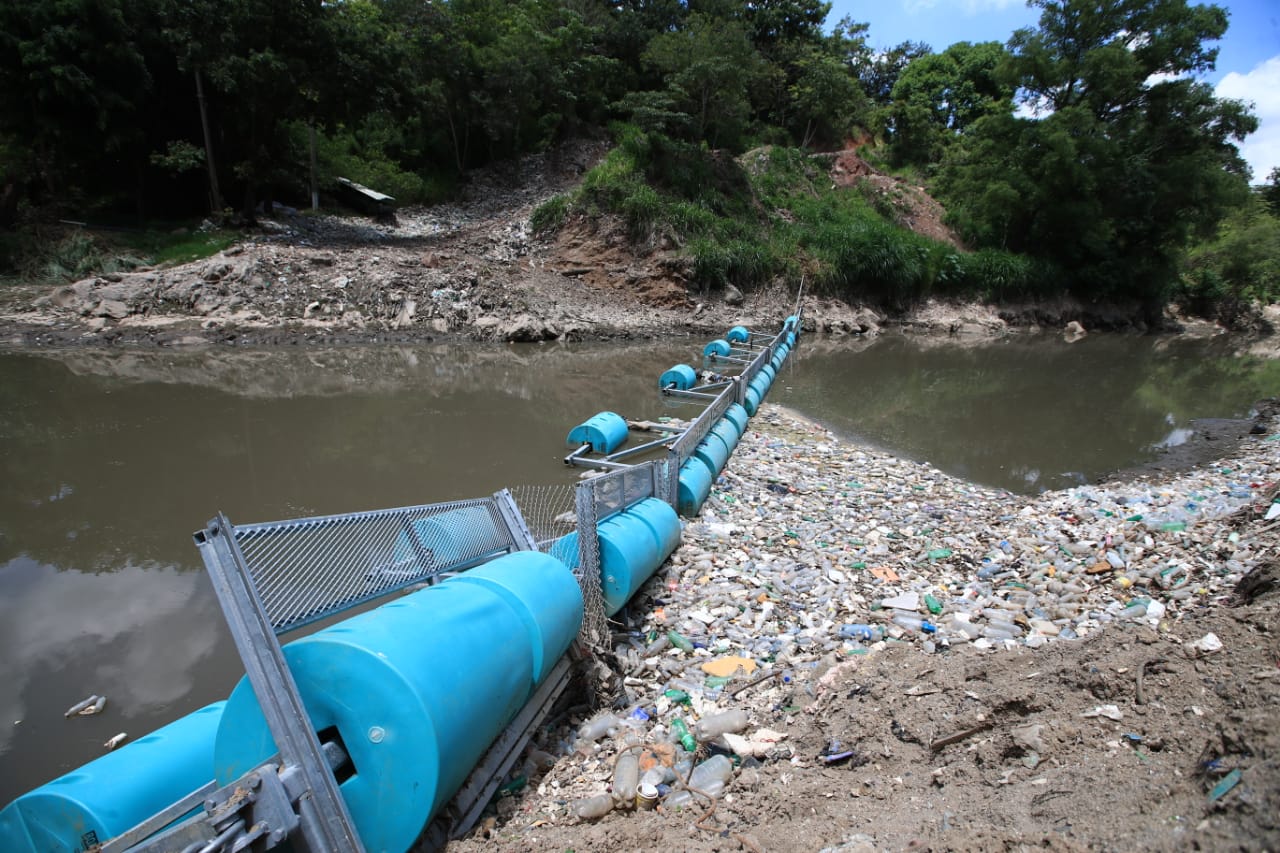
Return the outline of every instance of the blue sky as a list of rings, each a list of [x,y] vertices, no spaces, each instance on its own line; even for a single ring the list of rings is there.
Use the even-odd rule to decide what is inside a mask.
[[[1263,182],[1274,167],[1280,166],[1280,2],[1276,0],[1217,0],[1230,13],[1230,28],[1221,42],[1217,69],[1205,79],[1216,86],[1218,95],[1253,102],[1261,127],[1239,147],[1253,170],[1254,182]],[[869,25],[868,39],[873,48],[886,48],[908,40],[926,42],[937,52],[958,41],[1006,41],[1015,28],[1036,26],[1039,10],[1026,7],[1022,0],[879,0],[870,3],[863,0],[833,0],[828,25],[846,16]]]

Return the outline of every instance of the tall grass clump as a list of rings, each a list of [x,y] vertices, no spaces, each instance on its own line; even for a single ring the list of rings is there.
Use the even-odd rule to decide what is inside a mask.
[[[996,249],[984,249],[970,253],[954,253],[947,258],[941,284],[950,295],[994,301],[1042,297],[1054,294],[1062,289],[1061,276],[1049,265],[1027,256]]]
[[[533,232],[539,234],[551,233],[559,229],[567,219],[571,203],[570,196],[563,194],[559,194],[538,205],[531,214],[530,225]]]

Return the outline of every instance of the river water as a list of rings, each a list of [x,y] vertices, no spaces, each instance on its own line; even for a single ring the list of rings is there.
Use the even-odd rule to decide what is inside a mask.
[[[119,731],[135,738],[227,694],[243,672],[190,535],[220,510],[238,523],[484,496],[506,486],[573,483],[575,474],[561,464],[567,430],[603,409],[642,419],[691,415],[697,410],[665,402],[655,393],[656,377],[667,367],[694,359],[702,341],[632,346],[385,346],[317,350],[0,354],[0,737],[0,804],[102,754],[102,743]],[[889,337],[835,344],[804,340],[774,385],[768,401],[789,405],[844,434],[980,482],[1027,493],[1072,484],[1144,460],[1159,443],[1177,440],[1190,418],[1243,416],[1256,398],[1280,391],[1280,364],[1239,356],[1223,343],[1120,337],[1089,338],[1075,345],[1020,339],[977,345]],[[62,711],[92,693],[108,695],[107,710],[96,717],[63,719]]]

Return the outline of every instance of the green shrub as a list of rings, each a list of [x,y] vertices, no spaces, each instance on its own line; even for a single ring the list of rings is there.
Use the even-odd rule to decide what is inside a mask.
[[[546,234],[559,230],[567,219],[571,202],[569,196],[563,194],[559,194],[537,206],[532,213],[530,219],[530,226],[535,234]]]

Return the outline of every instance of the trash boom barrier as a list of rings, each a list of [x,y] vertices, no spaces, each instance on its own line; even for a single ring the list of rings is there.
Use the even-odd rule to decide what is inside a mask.
[[[579,632],[583,613],[583,596],[572,573],[560,561],[534,550],[507,555],[286,645],[284,655],[316,732],[332,731],[348,753],[352,769],[338,785],[366,850],[408,851],[438,810],[456,793],[481,756],[545,678]],[[244,678],[227,699],[214,750],[216,782],[226,785],[278,752],[249,680]]]
[[[503,490],[490,498],[240,526],[220,515],[195,537],[247,672],[228,700],[196,712],[19,798],[0,813],[0,849],[20,851],[137,851],[270,849],[286,843],[292,850],[329,853],[437,848],[472,824],[569,681],[569,648],[583,623],[583,593],[574,575],[559,561],[540,552],[509,493]],[[417,591],[281,647],[277,636],[413,587]]]
[[[330,853],[441,847],[451,833],[468,829],[569,679],[566,653],[575,635],[607,639],[606,614],[616,613],[680,544],[680,515],[695,515],[753,413],[751,381],[761,398],[797,340],[798,314],[751,357],[757,334],[731,328],[728,360],[744,365],[741,373],[697,387],[694,369],[680,364],[661,380],[663,393],[710,401],[689,427],[622,451],[627,425],[617,414],[603,413],[576,428],[577,460],[610,473],[579,485],[575,499],[578,529],[541,555],[508,491],[483,499],[236,527],[221,514],[195,537],[247,673],[227,702],[211,705],[19,798],[0,812],[0,840],[8,850],[77,850],[94,843],[102,853],[288,846],[295,850]],[[427,588],[281,647],[278,636],[424,582]],[[640,463],[622,461],[661,448],[663,457]],[[592,449],[612,458],[586,460]]]

